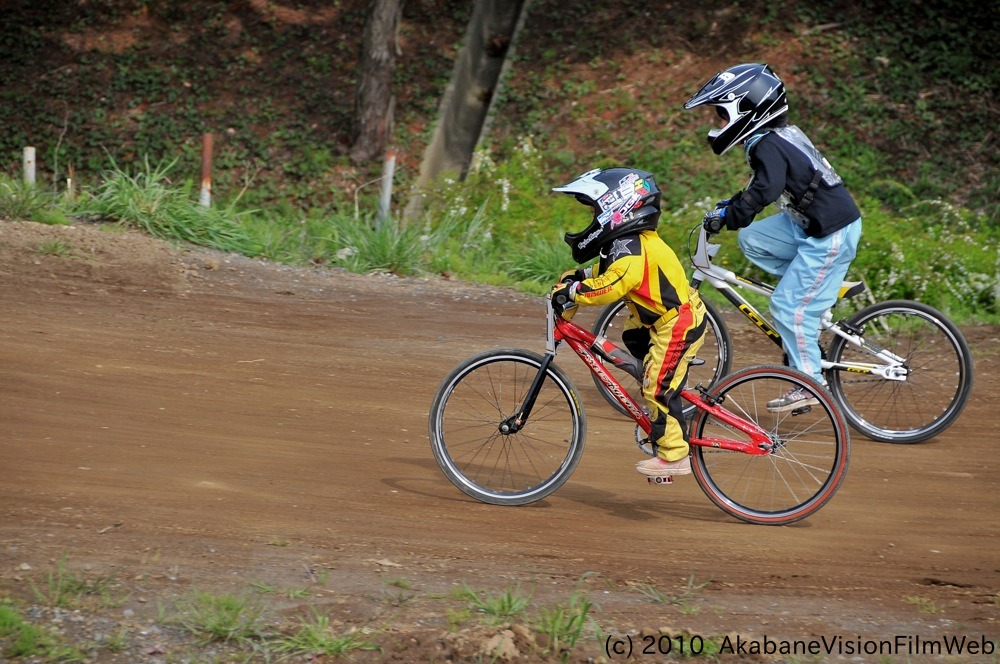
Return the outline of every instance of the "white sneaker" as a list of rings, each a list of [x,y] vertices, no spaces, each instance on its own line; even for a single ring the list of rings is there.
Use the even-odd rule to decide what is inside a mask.
[[[682,475],[691,473],[690,457],[685,457],[680,460],[672,462],[668,462],[658,457],[653,457],[641,461],[636,464],[636,470],[640,473],[652,477],[666,477],[674,475]]]
[[[774,413],[779,413],[809,406],[819,405],[819,401],[814,394],[801,387],[797,387],[791,389],[782,396],[767,403],[767,411]]]

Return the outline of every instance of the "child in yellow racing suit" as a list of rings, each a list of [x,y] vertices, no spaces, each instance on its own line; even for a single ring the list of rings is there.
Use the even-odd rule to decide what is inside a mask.
[[[691,472],[680,390],[685,384],[688,368],[703,343],[705,327],[705,309],[698,293],[690,287],[684,269],[673,251],[655,231],[660,214],[659,203],[660,193],[649,173],[632,169],[617,168],[590,172],[556,190],[576,195],[577,200],[593,207],[594,221],[582,233],[565,235],[577,261],[582,263],[596,250],[600,260],[589,268],[568,272],[552,292],[565,290],[572,301],[579,305],[606,305],[625,298],[630,314],[621,338],[632,355],[643,360],[642,390],[653,425],[650,439],[656,446],[656,456],[637,463],[637,471],[648,476],[669,476]]]

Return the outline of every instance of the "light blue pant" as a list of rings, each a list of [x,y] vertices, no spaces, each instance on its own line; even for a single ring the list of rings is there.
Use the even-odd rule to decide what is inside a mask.
[[[822,382],[820,350],[818,340],[821,315],[836,302],[839,289],[855,256],[861,235],[862,225],[860,218],[846,227],[824,238],[811,238],[784,213],[784,212],[756,221],[739,231],[738,244],[749,260],[769,273],[780,278],[770,301],[770,311],[776,329],[780,335],[791,365]]]

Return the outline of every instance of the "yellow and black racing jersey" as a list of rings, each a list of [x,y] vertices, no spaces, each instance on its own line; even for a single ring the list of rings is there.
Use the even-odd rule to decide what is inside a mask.
[[[673,250],[653,231],[644,231],[636,235],[627,236],[614,240],[602,253],[600,262],[590,270],[591,276],[579,283],[574,299],[580,305],[600,305],[612,303],[624,297],[632,304],[642,325],[653,325],[663,314],[674,313],[676,309],[689,301],[689,285],[684,269]]]

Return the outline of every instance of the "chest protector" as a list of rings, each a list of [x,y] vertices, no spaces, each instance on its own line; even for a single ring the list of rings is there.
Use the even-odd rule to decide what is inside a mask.
[[[830,163],[815,147],[805,133],[795,125],[770,129],[807,157],[813,170],[813,175],[806,191],[797,201],[787,188],[777,203],[778,207],[788,214],[804,228],[808,222],[805,216],[805,212],[811,204],[816,192],[821,184],[827,188],[832,188],[844,182]],[[748,165],[750,161],[750,150],[759,138],[755,136],[746,142],[745,153]],[[764,132],[758,136],[763,138]]]

